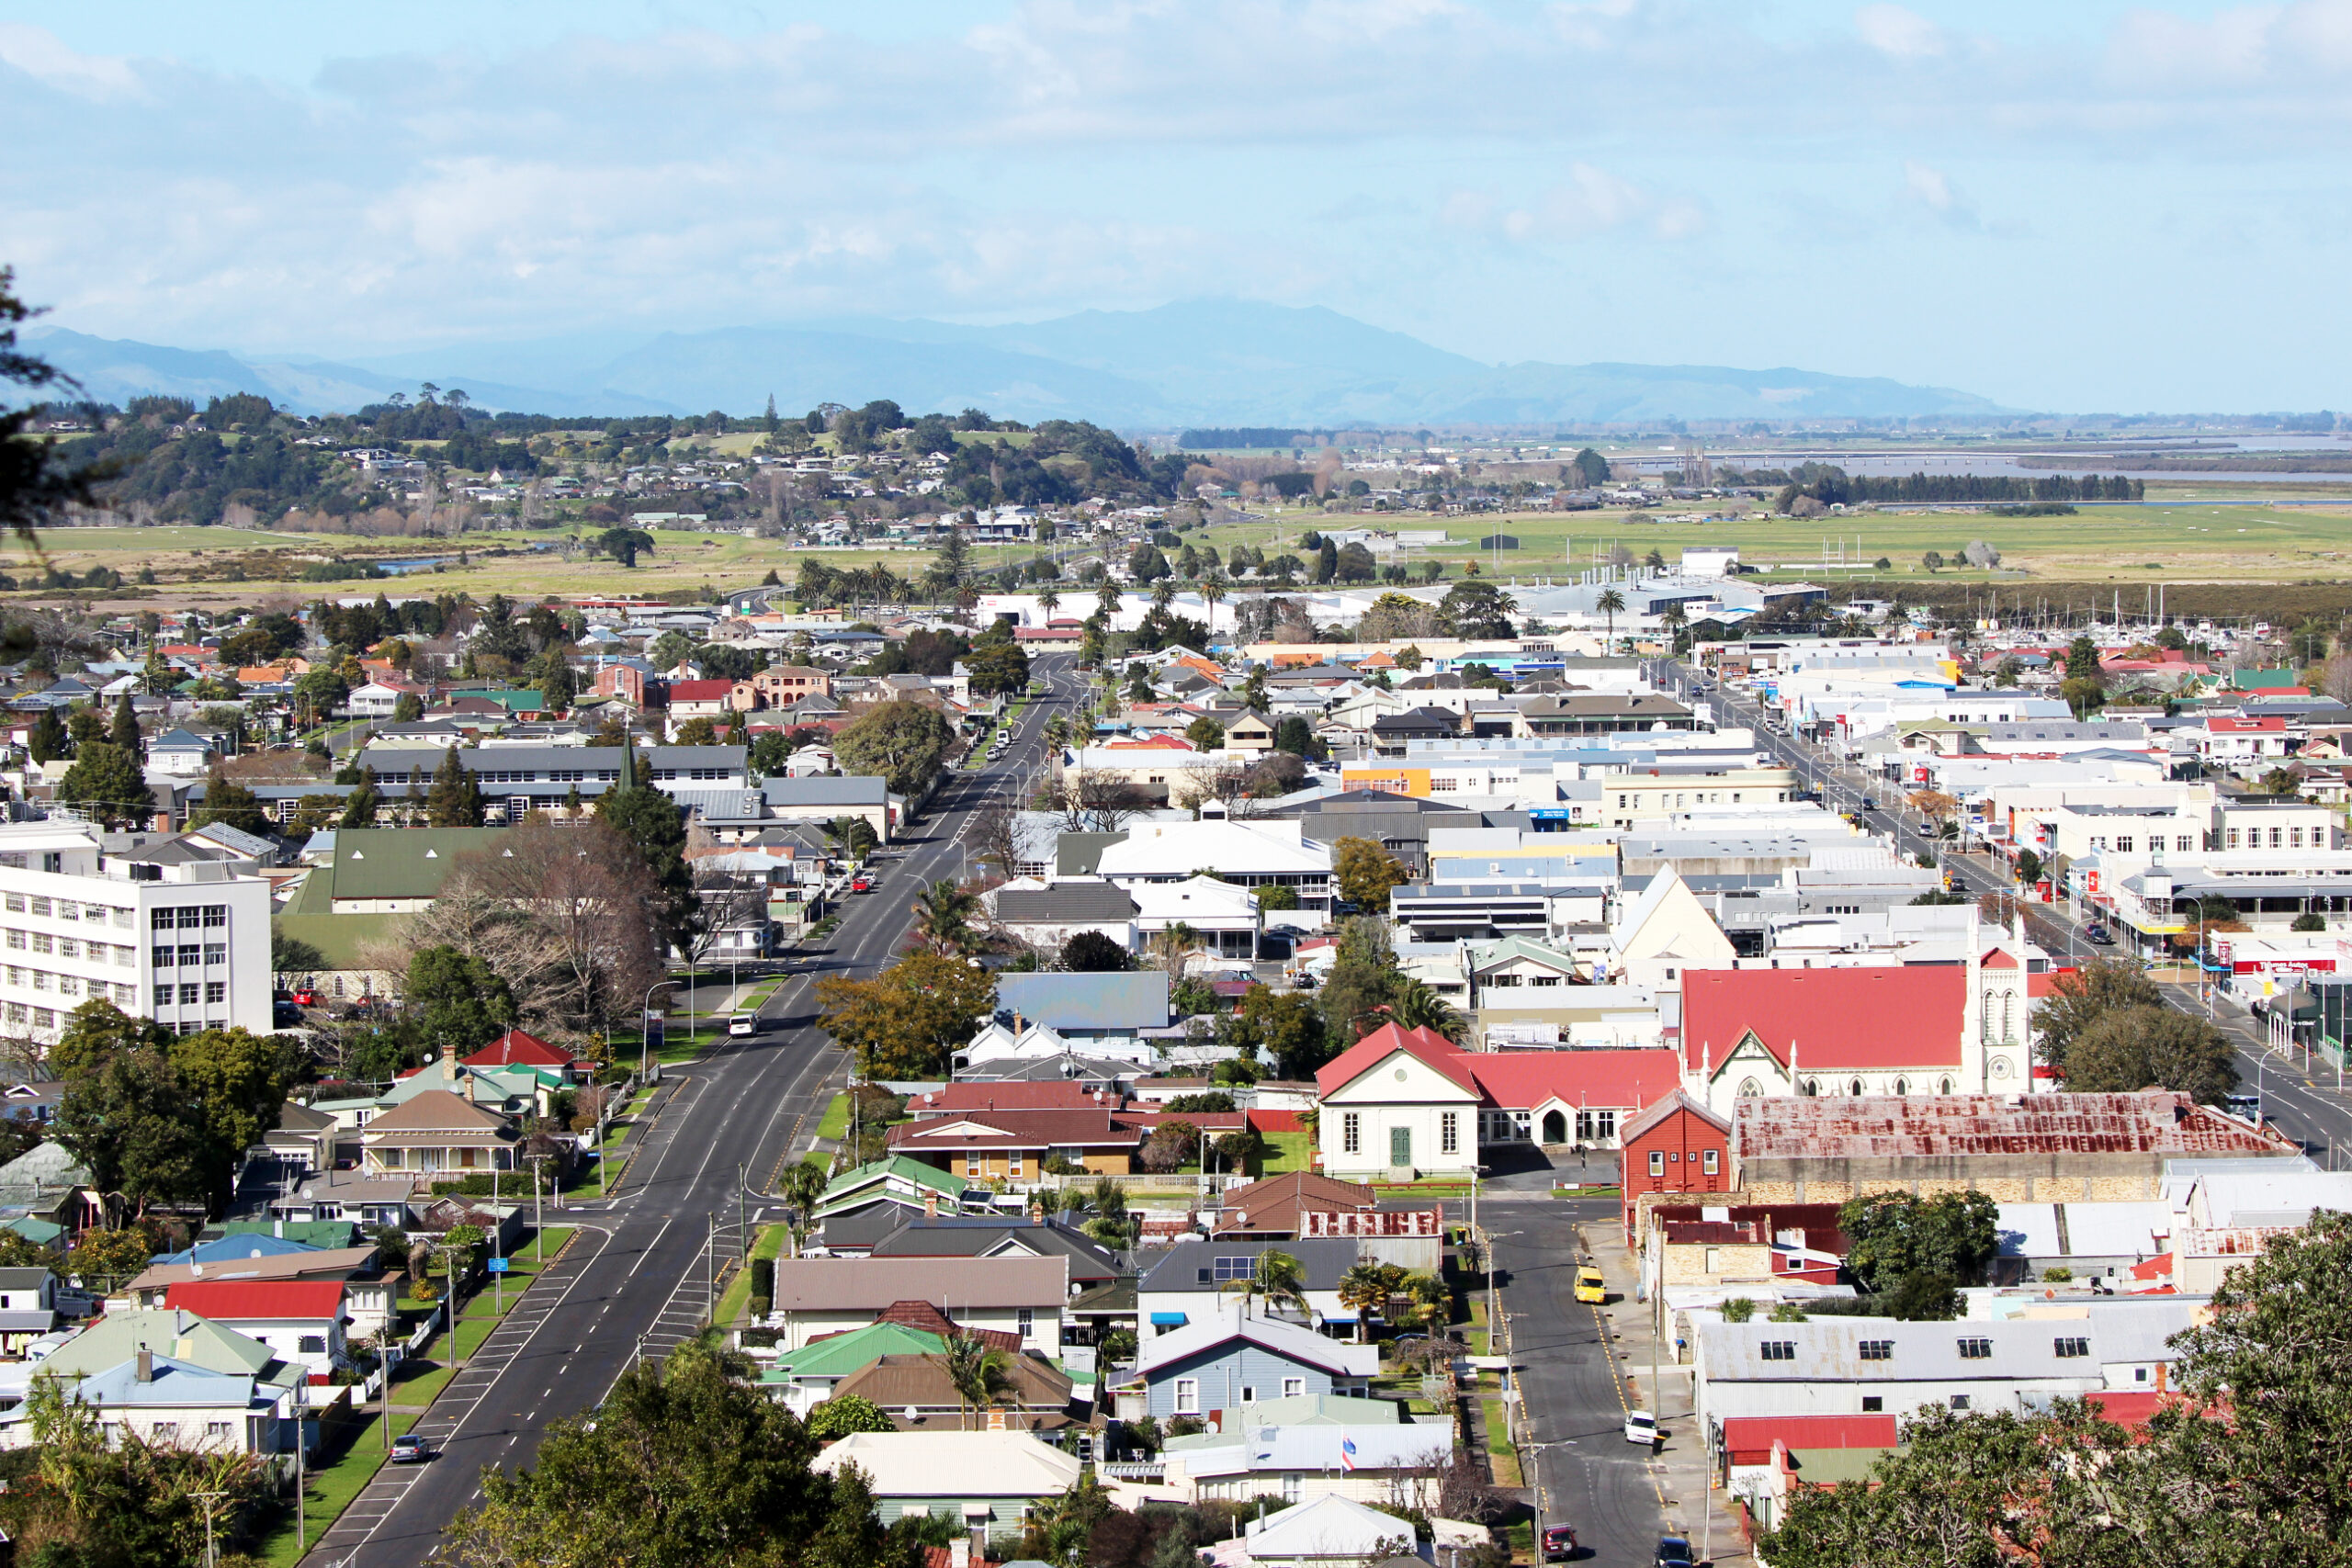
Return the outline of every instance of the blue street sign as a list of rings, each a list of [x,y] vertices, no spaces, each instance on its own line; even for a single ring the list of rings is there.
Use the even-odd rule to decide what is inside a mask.
[[[503,1258],[492,1258],[486,1262],[489,1272],[499,1273],[509,1271],[509,1259]]]

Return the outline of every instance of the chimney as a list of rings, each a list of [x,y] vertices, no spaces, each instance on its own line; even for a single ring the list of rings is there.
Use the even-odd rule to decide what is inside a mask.
[[[949,1546],[950,1568],[969,1568],[974,1561],[973,1540],[969,1532],[952,1540]]]
[[[1006,1430],[1006,1418],[1004,1410],[1000,1406],[991,1405],[987,1414],[987,1431],[999,1432]]]
[[[283,1239],[285,1221],[282,1216],[275,1219],[273,1223],[273,1236]]]
[[[936,1218],[938,1213],[938,1194],[935,1189],[926,1188],[924,1195],[924,1209],[926,1217]]]
[[[152,1383],[153,1377],[153,1358],[152,1349],[141,1348],[136,1352],[135,1377],[139,1383]]]

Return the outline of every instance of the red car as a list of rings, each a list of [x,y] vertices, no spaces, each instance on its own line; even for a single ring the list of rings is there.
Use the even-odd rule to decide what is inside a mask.
[[[850,891],[854,894],[863,894],[872,892],[874,884],[870,877],[859,876],[853,880],[850,886]]]
[[[1572,1560],[1577,1550],[1577,1541],[1571,1527],[1565,1525],[1555,1525],[1544,1529],[1542,1540],[1542,1558],[1545,1562]]]
[[[297,990],[292,995],[291,999],[296,1006],[310,1007],[318,1005],[318,994],[313,990]]]

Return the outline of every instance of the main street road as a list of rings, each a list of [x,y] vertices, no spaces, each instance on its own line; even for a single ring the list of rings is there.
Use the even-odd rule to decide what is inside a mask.
[[[1080,687],[1066,659],[1037,661],[1057,700],[1032,704],[1001,761],[945,781],[928,817],[887,853],[876,891],[850,897],[829,952],[801,967],[762,1010],[763,1032],[726,1043],[698,1063],[670,1070],[656,1123],[630,1164],[621,1197],[564,1214],[582,1226],[569,1253],[441,1394],[418,1427],[440,1452],[428,1465],[385,1469],[304,1561],[307,1568],[410,1568],[435,1551],[444,1524],[479,1498],[482,1468],[527,1465],[548,1422],[593,1409],[636,1355],[662,1353],[693,1334],[707,1314],[710,1273],[741,1254],[739,1217],[752,1226],[775,1205],[771,1179],[786,1158],[804,1151],[846,1064],[814,1023],[813,981],[823,973],[868,975],[887,963],[911,923],[911,897],[922,882],[959,873],[974,811],[1017,791],[1040,761],[1046,716]]]
[[[1753,727],[1760,748],[1796,772],[1804,786],[1820,790],[1830,809],[1857,812],[1871,830],[1888,836],[1902,853],[1934,855],[1965,889],[1982,896],[2014,897],[2016,890],[2006,868],[1994,857],[1952,852],[1951,844],[1926,837],[1899,811],[1883,808],[1902,797],[1901,785],[1861,773],[1807,740],[1770,728],[1760,706],[1724,683],[1668,660],[1651,665],[1652,679],[1664,688],[1715,704],[1723,717]],[[2331,1165],[2341,1149],[2352,1152],[2352,1095],[2339,1090],[2328,1077],[2307,1072],[2291,1055],[2271,1052],[2260,1029],[2231,1003],[2202,996],[2194,984],[2159,982],[2166,1002],[2181,1010],[2208,1015],[2237,1048],[2236,1063],[2246,1091],[2257,1093],[2264,1119]],[[2086,924],[2065,907],[2019,899],[2015,904],[2034,940],[2054,955],[2073,960],[2099,955],[2102,949],[2085,939]]]

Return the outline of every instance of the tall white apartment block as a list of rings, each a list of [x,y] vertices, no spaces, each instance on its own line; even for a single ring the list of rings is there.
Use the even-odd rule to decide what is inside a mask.
[[[234,1026],[266,1034],[272,1029],[271,894],[267,880],[215,863],[153,863],[103,854],[95,830],[74,822],[0,824],[0,1036],[53,1043],[73,1010],[92,998],[106,997],[129,1014],[146,1016],[180,1034]]]

